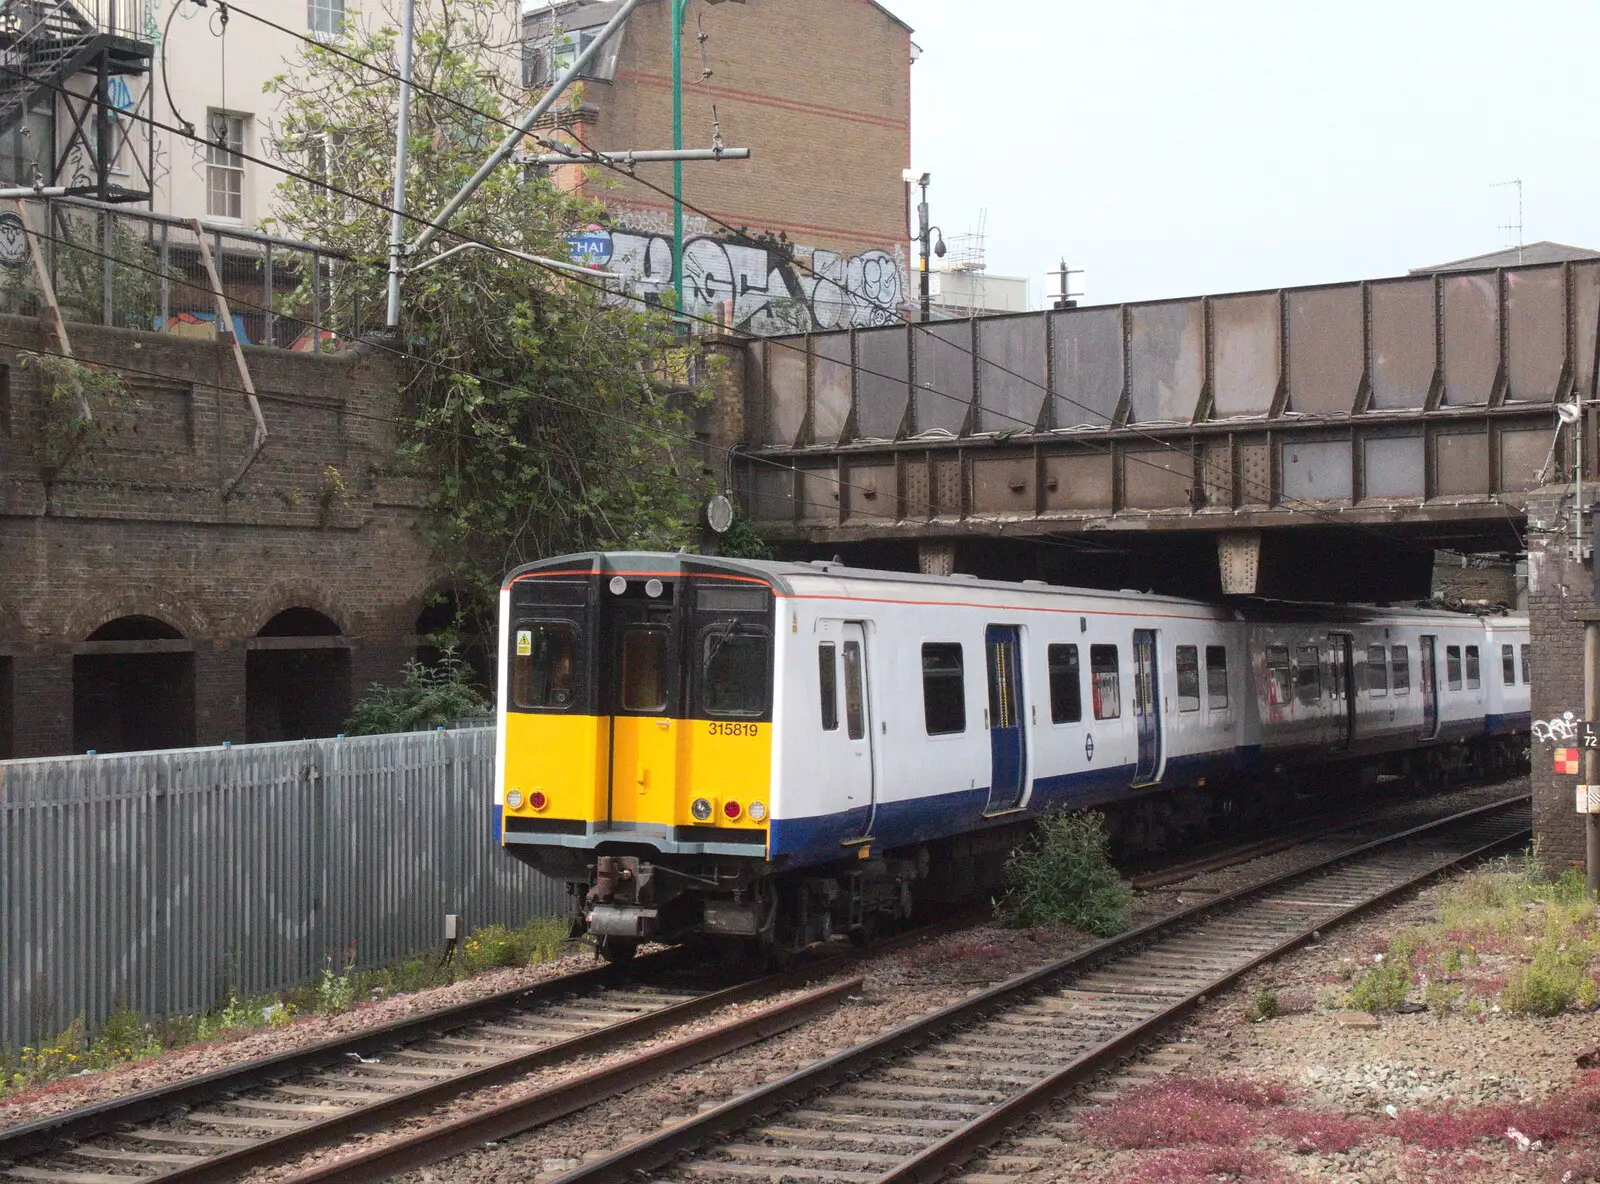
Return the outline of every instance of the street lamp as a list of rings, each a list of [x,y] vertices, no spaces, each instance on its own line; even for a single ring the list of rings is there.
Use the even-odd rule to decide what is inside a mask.
[[[927,189],[930,182],[930,174],[925,172],[915,179],[921,190],[921,199],[917,207],[918,221],[918,238],[920,245],[920,321],[925,322],[930,321],[930,240],[932,240],[931,253],[942,259],[946,253],[946,246],[942,238],[942,229],[930,225]],[[908,170],[906,179],[911,180]]]

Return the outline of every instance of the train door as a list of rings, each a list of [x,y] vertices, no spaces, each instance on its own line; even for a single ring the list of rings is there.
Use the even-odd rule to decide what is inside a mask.
[[[607,686],[601,691],[610,721],[610,777],[606,818],[612,826],[670,828],[674,823],[676,751],[680,726],[676,701],[678,679],[673,642],[671,598],[615,597],[607,606],[611,652],[606,657]]]
[[[986,630],[986,650],[992,771],[986,814],[1019,807],[1027,787],[1027,756],[1024,693],[1020,667],[1020,629],[1016,626],[989,625]]]
[[[1159,780],[1162,762],[1162,741],[1156,641],[1156,633],[1152,630],[1134,630],[1133,643],[1135,673],[1133,702],[1137,737],[1137,763],[1133,781],[1135,785],[1150,784]]]
[[[1424,635],[1419,638],[1420,675],[1423,709],[1423,720],[1422,739],[1432,739],[1437,735],[1439,728],[1439,712],[1436,655],[1435,648],[1436,636]]]
[[[1353,741],[1355,712],[1357,703],[1353,685],[1353,639],[1351,634],[1334,633],[1329,635],[1331,659],[1329,684],[1333,717],[1330,721],[1332,725],[1331,743],[1338,749],[1348,748]]]
[[[844,735],[848,753],[844,775],[848,797],[854,803],[867,802],[869,807],[861,833],[865,836],[871,835],[875,819],[876,805],[875,756],[873,746],[865,632],[860,622],[847,622],[842,625],[840,652],[844,714]]]

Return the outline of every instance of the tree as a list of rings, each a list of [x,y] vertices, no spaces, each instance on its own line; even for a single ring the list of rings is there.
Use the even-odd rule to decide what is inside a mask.
[[[475,248],[407,278],[404,309],[406,418],[399,455],[431,490],[421,529],[443,565],[486,613],[503,572],[534,558],[580,549],[674,547],[687,538],[696,490],[681,477],[673,442],[687,431],[685,410],[666,379],[671,326],[664,314],[611,300],[600,290],[536,265]],[[320,171],[330,188],[289,178],[279,187],[275,219],[291,232],[350,254],[335,278],[335,308],[348,309],[358,287],[363,307],[382,307],[389,214],[334,191],[390,197],[397,82],[365,66],[398,72],[398,18],[384,7],[351,20],[327,45],[307,45],[295,70],[268,83],[283,101],[274,149],[292,168]],[[475,171],[527,100],[520,87],[520,24],[513,11],[490,0],[423,0],[416,17],[407,209],[428,217]],[[506,166],[489,178],[450,224],[459,235],[548,257],[567,256],[566,232],[604,218],[603,208]]]

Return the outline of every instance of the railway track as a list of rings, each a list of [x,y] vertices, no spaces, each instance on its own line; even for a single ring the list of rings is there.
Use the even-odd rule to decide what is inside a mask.
[[[800,1182],[807,1184],[907,1184],[938,1179],[967,1163],[1020,1122],[1102,1067],[1133,1050],[1167,1024],[1250,969],[1329,927],[1458,865],[1524,841],[1530,832],[1526,794],[1415,827],[1182,911],[929,1014],[560,1176],[557,1184]],[[1031,1166],[1026,1146],[990,1171],[967,1176],[969,1184],[990,1184]]]
[[[252,1168],[283,1161],[477,1089],[522,1077],[531,1071],[636,1042],[678,1025],[800,984],[818,968],[753,978],[709,989],[674,950],[636,960],[626,968],[598,967],[75,1111],[0,1132],[0,1181],[47,1184],[197,1184],[232,1179]],[[718,1055],[808,1019],[861,985],[859,980],[796,998],[717,1029],[718,1038],[695,1050],[701,1057]],[[632,1084],[695,1063],[659,1052],[631,1060]]]

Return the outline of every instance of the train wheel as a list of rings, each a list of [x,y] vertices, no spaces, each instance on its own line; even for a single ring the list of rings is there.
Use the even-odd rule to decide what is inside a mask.
[[[636,955],[639,944],[637,940],[607,936],[601,938],[598,944],[599,953],[611,964],[624,964],[632,961]]]

